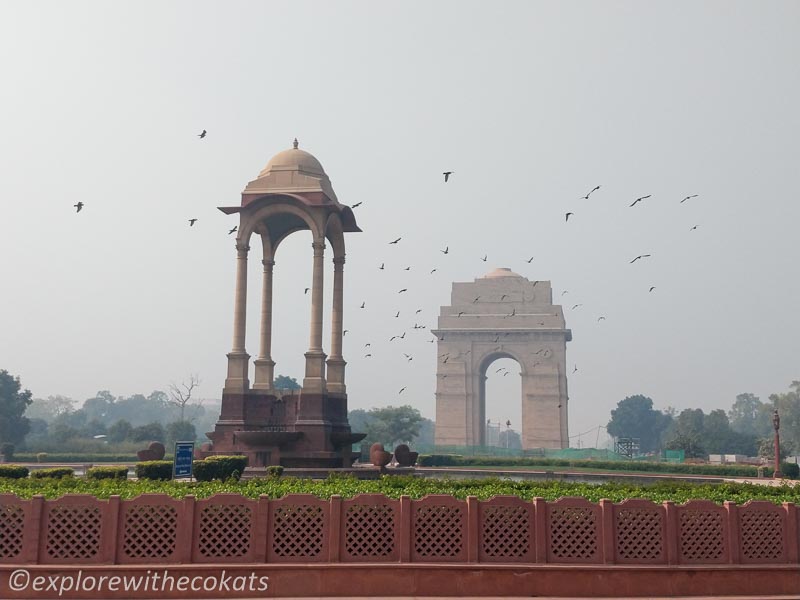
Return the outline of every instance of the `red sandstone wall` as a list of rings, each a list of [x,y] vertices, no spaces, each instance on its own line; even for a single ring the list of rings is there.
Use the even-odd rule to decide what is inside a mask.
[[[415,501],[406,496],[396,500],[373,494],[321,500],[309,495],[291,495],[274,501],[264,496],[254,501],[235,494],[221,494],[200,501],[191,496],[179,501],[162,494],[144,495],[128,501],[115,496],[103,501],[87,495],[70,495],[51,501],[39,496],[27,501],[8,494],[0,495],[0,563],[40,565],[177,564],[202,563],[229,564],[290,563],[459,563],[621,565],[708,565],[797,564],[799,551],[798,506],[752,501],[740,507],[730,502],[722,506],[706,501],[691,501],[683,505],[636,500],[591,502],[580,498],[524,501],[515,497],[498,497],[485,501],[434,495]]]

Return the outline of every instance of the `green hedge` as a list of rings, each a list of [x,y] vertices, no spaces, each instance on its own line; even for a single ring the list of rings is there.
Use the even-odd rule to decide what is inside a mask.
[[[462,467],[478,466],[495,467],[535,467],[588,468],[611,471],[652,472],[657,473],[744,477],[758,477],[758,467],[751,465],[704,465],[640,461],[569,460],[530,457],[526,458],[514,457],[466,457],[459,455],[425,455],[419,457],[418,465],[429,467],[447,466]],[[765,475],[771,475],[770,469],[765,469]]]
[[[132,463],[137,462],[138,458],[135,454],[110,454],[88,453],[82,454],[70,453],[33,453],[29,452],[23,453],[17,452],[14,457],[17,462],[41,462],[38,455],[43,454],[46,461],[56,463],[120,463],[127,462]]]
[[[239,479],[247,465],[247,456],[230,456],[217,455],[210,456],[203,460],[193,461],[193,467],[194,477],[199,481],[210,481],[215,480],[226,481],[230,478]]]
[[[0,467],[0,478],[19,479],[27,478],[29,474],[29,469],[19,465],[8,465],[2,464]]]
[[[127,466],[101,466],[97,467],[93,467],[87,470],[86,475],[87,479],[127,479],[129,470]]]
[[[37,469],[31,472],[31,478],[37,479],[54,478],[52,479],[71,478],[74,476],[74,469],[66,467],[55,467],[53,468]]]
[[[783,476],[792,479],[798,479],[800,476],[800,466],[796,463],[781,463],[781,472]]]
[[[272,465],[267,468],[267,472],[270,477],[277,477],[275,478],[281,477],[284,471],[284,467],[279,465]]]
[[[144,461],[136,464],[135,470],[137,478],[142,479],[167,481],[172,479],[173,469],[173,462],[168,460],[159,460],[157,461]]]

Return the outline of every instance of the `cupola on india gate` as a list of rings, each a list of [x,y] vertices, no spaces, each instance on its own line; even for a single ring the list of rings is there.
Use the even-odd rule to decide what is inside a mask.
[[[348,467],[353,461],[351,445],[365,436],[352,433],[348,421],[344,358],[342,354],[343,328],[343,296],[345,253],[344,232],[360,232],[351,208],[340,203],[320,162],[309,153],[299,148],[296,139],[292,148],[276,154],[253,181],[249,182],[242,193],[240,206],[219,207],[225,214],[239,214],[236,248],[237,255],[232,348],[227,355],[228,365],[219,420],[208,436],[212,441],[201,449],[200,456],[235,453],[247,455],[251,467],[281,464],[288,467]],[[299,394],[285,395],[273,385],[275,363],[271,354],[273,275],[276,253],[282,241],[294,232],[308,230],[312,235],[313,262],[309,346],[305,356],[305,373]],[[259,351],[254,362],[252,385],[250,378],[250,356],[245,347],[248,258],[254,236],[260,237],[263,267]],[[326,249],[330,249],[333,265],[333,298],[332,302],[330,356],[325,355],[322,337],[324,312],[323,291]]]

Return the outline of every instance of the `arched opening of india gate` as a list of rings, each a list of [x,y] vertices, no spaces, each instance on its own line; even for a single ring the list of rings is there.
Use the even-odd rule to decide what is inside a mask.
[[[571,331],[566,329],[562,306],[553,304],[550,281],[530,281],[506,268],[498,268],[472,282],[455,282],[452,287],[451,305],[441,307],[437,330],[433,331],[438,340],[437,363],[435,442],[437,446],[483,446],[487,445],[486,390],[487,369],[498,358],[511,358],[519,365],[521,381],[522,448],[566,448],[568,444],[568,409],[566,343],[572,339]]]

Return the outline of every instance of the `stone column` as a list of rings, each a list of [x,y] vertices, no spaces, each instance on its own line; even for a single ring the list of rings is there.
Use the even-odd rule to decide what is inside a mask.
[[[247,261],[249,246],[243,243],[237,243],[237,259],[234,322],[233,345],[232,351],[228,355],[228,373],[225,382],[225,391],[243,391],[249,388],[248,371],[249,356],[245,351],[246,318],[247,284]]]
[[[325,393],[325,355],[322,348],[323,291],[324,275],[324,254],[325,246],[324,241],[316,241],[312,243],[313,253],[312,298],[310,336],[309,351],[305,354],[306,362],[306,367],[303,385],[303,391],[307,393]]]
[[[345,362],[342,355],[343,337],[343,272],[345,260],[344,255],[333,258],[334,270],[333,303],[332,310],[331,343],[331,355],[327,362],[327,388],[329,392],[346,393],[345,378]]]
[[[275,363],[272,359],[271,354],[272,307],[273,272],[274,260],[266,259],[261,262],[264,266],[262,288],[261,325],[260,334],[260,350],[258,358],[254,361],[255,369],[255,379],[253,389],[271,390],[273,386],[274,370]]]

